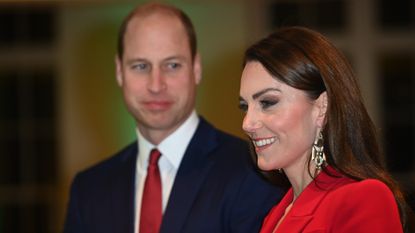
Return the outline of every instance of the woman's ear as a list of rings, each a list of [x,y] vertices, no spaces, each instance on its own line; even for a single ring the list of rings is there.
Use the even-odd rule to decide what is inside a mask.
[[[328,100],[327,93],[326,91],[322,93],[321,93],[317,100],[316,99],[316,104],[318,111],[317,120],[317,124],[320,128],[324,128],[324,126],[326,122],[326,115],[328,107]]]

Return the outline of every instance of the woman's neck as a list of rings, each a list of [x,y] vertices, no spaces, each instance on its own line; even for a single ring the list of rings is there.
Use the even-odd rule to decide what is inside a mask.
[[[284,169],[284,171],[287,176],[289,181],[292,186],[293,190],[293,202],[295,201],[302,192],[308,185],[313,179],[310,175],[310,171],[312,175],[313,174],[315,173],[315,167],[314,164],[310,165],[310,169],[307,168],[307,166],[303,166],[303,168],[299,167],[288,168]]]

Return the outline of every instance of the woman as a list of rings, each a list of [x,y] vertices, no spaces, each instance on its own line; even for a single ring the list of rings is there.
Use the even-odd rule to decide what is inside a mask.
[[[243,128],[252,141],[257,154],[258,166],[263,170],[279,170],[284,172],[292,186],[281,202],[272,209],[264,221],[261,233],[282,232],[321,232],[350,233],[369,232],[386,233],[403,232],[405,202],[402,194],[397,185],[383,167],[381,162],[382,158],[373,124],[363,104],[358,84],[347,60],[327,39],[317,32],[301,27],[293,27],[280,30],[253,45],[246,51],[240,89],[240,106],[246,113],[243,123]]]

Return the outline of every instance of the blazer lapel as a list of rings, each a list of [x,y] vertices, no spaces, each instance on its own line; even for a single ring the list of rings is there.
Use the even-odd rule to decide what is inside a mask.
[[[261,229],[260,233],[271,233],[273,232],[275,227],[278,223],[281,218],[284,214],[286,209],[291,202],[292,202],[293,196],[293,192],[292,188],[290,188],[279,203],[279,204],[274,207],[271,210],[263,222],[263,225]]]
[[[280,233],[288,232],[292,233],[301,232],[308,223],[312,220],[313,216],[307,212],[304,214],[297,215],[294,210],[300,205],[295,204],[292,208],[287,214],[278,227],[276,232]],[[261,229],[261,233],[270,233],[274,232],[274,228],[278,223],[285,212],[287,207],[289,206],[293,199],[293,190],[294,189],[290,188],[278,205],[271,210],[269,214],[266,218],[264,222],[263,228]],[[296,202],[297,204],[298,198]],[[301,206],[298,208],[302,208]]]
[[[298,232],[302,232],[308,223],[312,220],[315,208],[317,207],[319,202],[323,199],[324,194],[320,193],[315,193],[314,190],[310,190],[312,183],[305,189],[294,203],[290,210],[284,218],[278,227],[276,232],[290,232],[294,233]],[[274,222],[271,224],[267,224],[270,228],[267,232],[271,233],[281,218],[284,214],[286,209],[293,199],[293,189],[291,188],[287,193],[276,209],[270,217]]]
[[[348,179],[343,178],[339,179],[341,175],[332,168],[331,167],[327,167],[328,172],[335,176],[331,176],[323,172],[320,173],[303,191],[294,203],[292,208],[279,227],[277,232],[302,232],[306,226],[313,218],[316,210],[321,202],[331,190],[341,184],[341,183],[348,182]],[[290,189],[291,197],[292,201],[292,189]]]
[[[116,171],[113,172],[113,178],[110,183],[111,197],[111,207],[113,219],[111,219],[114,225],[114,232],[127,233],[134,233],[134,215],[135,171],[136,167],[137,147],[137,143],[135,142],[123,152],[123,157],[121,161],[121,166],[118,166]]]
[[[309,222],[313,219],[313,216],[307,216],[295,217],[293,216],[284,220],[283,221],[277,230],[276,233],[282,233],[286,232],[295,233],[301,233]]]
[[[187,217],[201,187],[213,163],[214,162],[208,160],[209,154],[217,145],[215,129],[209,125],[201,118],[198,128],[189,145],[186,151],[176,176],[167,207],[164,214],[160,233],[179,233],[186,221]]]

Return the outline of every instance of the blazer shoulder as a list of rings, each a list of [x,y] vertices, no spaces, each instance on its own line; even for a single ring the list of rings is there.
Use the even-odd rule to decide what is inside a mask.
[[[352,182],[342,185],[331,191],[328,195],[328,197],[330,205],[335,205],[335,203],[344,207],[350,208],[379,210],[379,208],[387,209],[393,211],[395,211],[397,207],[397,203],[393,194],[389,187],[384,183],[376,179],[364,179],[366,180]]]
[[[202,117],[200,117],[200,124],[199,126],[201,130],[200,132],[204,132],[202,133],[205,134],[210,131],[214,133],[219,141],[224,142],[234,143],[239,144],[245,144],[246,147],[248,145],[247,142],[247,141],[237,136],[231,134],[222,130],[217,128]]]
[[[317,215],[322,213],[327,217],[333,232],[402,232],[402,227],[400,221],[397,203],[392,192],[387,185],[380,181],[375,179],[364,179],[366,180],[352,182],[341,186],[329,193],[320,211]]]
[[[135,161],[137,153],[137,143],[136,141],[129,144],[123,148],[119,151],[107,158],[81,171],[77,174],[77,177],[82,176],[80,177],[91,176],[95,176],[100,174],[111,173],[111,170],[116,168],[121,165],[128,162]]]
[[[250,149],[248,141],[242,139],[238,137],[217,129],[216,128],[217,135],[217,139],[218,143],[217,144],[216,153],[222,155],[227,155],[225,156],[220,156],[222,160],[226,160],[230,162],[229,166],[236,168],[236,164],[242,164],[250,169],[258,170],[255,164],[255,156]]]
[[[216,129],[218,136],[219,141],[228,145],[234,145],[239,147],[243,149],[244,150],[249,150],[249,142],[241,138],[223,131],[218,129]]]
[[[393,196],[392,192],[386,184],[379,180],[375,179],[364,179],[364,180],[352,182],[349,183],[339,187],[338,188],[335,192],[352,194],[354,195],[363,194],[365,195],[375,193],[378,195],[382,194],[387,195],[385,196],[391,195]]]
[[[217,128],[201,117],[201,121],[192,141],[191,142],[190,146],[203,147],[205,151],[209,151],[212,154],[221,154],[219,155],[227,154],[223,159],[234,159],[239,158],[250,157],[249,143],[241,138],[221,130]]]

